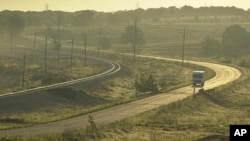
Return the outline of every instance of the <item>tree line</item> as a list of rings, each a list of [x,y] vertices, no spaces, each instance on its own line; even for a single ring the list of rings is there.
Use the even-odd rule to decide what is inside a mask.
[[[0,12],[0,31],[7,28],[9,17],[13,17],[13,15],[17,15],[22,18],[26,26],[58,26],[59,23],[62,26],[84,26],[96,24],[96,25],[105,24],[124,24],[133,22],[134,15],[136,14],[139,18],[140,22],[157,22],[161,21],[174,22],[186,21],[191,22],[197,22],[207,20],[205,21],[218,22],[227,20],[230,21],[250,21],[250,10],[244,10],[239,8],[233,7],[204,7],[194,8],[190,6],[184,6],[180,8],[173,6],[166,8],[163,7],[159,8],[155,8],[143,9],[139,8],[135,10],[127,10],[112,12],[101,12],[90,10],[86,10],[74,12],[54,11],[49,10],[45,11],[38,12],[32,11],[25,12],[21,11],[10,11],[6,10]]]

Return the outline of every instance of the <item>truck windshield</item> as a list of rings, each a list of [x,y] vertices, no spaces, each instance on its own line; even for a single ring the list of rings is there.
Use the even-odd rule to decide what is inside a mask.
[[[203,78],[203,74],[201,73],[194,73],[193,76],[193,78]]]

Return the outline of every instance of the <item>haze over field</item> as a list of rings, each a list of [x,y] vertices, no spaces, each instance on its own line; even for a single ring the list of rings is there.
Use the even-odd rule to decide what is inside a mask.
[[[215,0],[187,0],[189,1],[174,0],[170,1],[166,0],[114,0],[0,0],[0,11],[6,10],[10,10],[33,11],[42,11],[46,9],[53,10],[68,11],[72,12],[82,10],[92,10],[109,12],[113,11],[122,10],[129,10],[137,8],[137,7],[145,9],[150,8],[168,7],[172,6],[181,7],[185,5],[189,5],[193,7],[212,6],[220,6],[229,7],[233,6],[247,10],[250,8],[249,6],[250,2],[249,0],[219,0],[221,1]]]

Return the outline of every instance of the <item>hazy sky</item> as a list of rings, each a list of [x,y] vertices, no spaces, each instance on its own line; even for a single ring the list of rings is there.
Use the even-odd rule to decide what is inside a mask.
[[[250,8],[250,0],[0,0],[0,11],[5,10],[10,10],[33,11],[42,11],[46,9],[46,2],[48,5],[49,10],[73,11],[86,10],[92,10],[110,12],[119,10],[123,10],[128,9],[126,10],[134,9],[138,6],[140,8],[146,9],[149,8],[170,7],[171,6],[181,7],[185,5],[189,5],[194,7],[209,6],[233,6],[241,8],[246,10]]]

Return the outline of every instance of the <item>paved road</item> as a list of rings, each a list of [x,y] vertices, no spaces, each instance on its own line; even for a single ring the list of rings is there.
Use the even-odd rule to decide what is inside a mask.
[[[124,119],[138,114],[158,107],[164,105],[183,99],[193,94],[193,90],[191,86],[180,88],[167,93],[164,93],[145,98],[137,101],[117,106],[103,110],[92,113],[91,114],[94,118],[96,123],[100,125],[106,125],[116,121]],[[89,125],[88,120],[88,115],[84,115],[78,117],[51,123],[24,128],[0,131],[0,136],[24,135],[44,134],[48,133],[57,132],[61,132],[67,129],[72,129],[83,128]],[[217,64],[202,62],[189,61],[189,63],[193,63],[213,69],[216,73],[215,77],[207,81],[206,80],[205,89],[209,89],[217,87],[228,83],[233,81],[237,79],[241,76],[241,72],[234,68],[227,66]],[[140,55],[140,57],[145,57],[158,59],[162,60],[166,60],[179,61],[179,60],[163,58],[159,57],[148,56],[144,56]]]
[[[97,74],[90,76],[82,78],[72,80],[55,84],[54,84],[43,86],[38,87],[24,90],[22,91],[8,93],[4,94],[0,94],[0,98],[8,97],[18,95],[34,92],[50,89],[59,87],[72,85],[77,83],[84,82],[90,80],[97,79],[106,76],[111,75],[118,72],[121,68],[121,66],[119,64],[112,61],[104,60],[105,59],[100,59],[93,57],[88,57],[88,59],[100,63],[102,63],[102,65],[106,66],[105,70]]]

